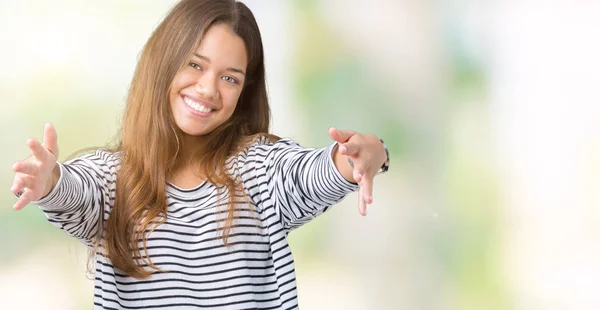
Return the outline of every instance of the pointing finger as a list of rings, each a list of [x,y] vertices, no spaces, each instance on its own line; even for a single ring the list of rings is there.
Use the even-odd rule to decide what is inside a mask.
[[[363,198],[363,195],[364,191],[363,186],[360,186],[359,189],[358,197],[358,201],[359,205],[358,206],[359,212],[362,216],[366,216],[366,204]]]
[[[371,177],[371,176],[367,174],[362,176],[363,197],[362,197],[366,204],[368,204],[372,203],[372,201],[373,177]]]

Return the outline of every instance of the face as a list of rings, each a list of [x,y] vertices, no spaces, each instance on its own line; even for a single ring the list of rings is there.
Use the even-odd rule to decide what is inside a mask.
[[[196,136],[200,136],[208,134],[231,117],[234,111],[243,88],[248,59],[244,41],[231,30],[230,26],[223,24],[215,24],[209,28],[202,38],[189,63],[177,73],[173,80],[169,94],[171,110],[177,125],[185,134]]]

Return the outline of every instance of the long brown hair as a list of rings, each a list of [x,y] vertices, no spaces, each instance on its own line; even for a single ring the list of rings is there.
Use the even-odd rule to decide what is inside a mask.
[[[169,90],[176,73],[186,66],[193,52],[209,27],[216,23],[226,23],[245,42],[248,58],[246,81],[235,111],[229,120],[207,135],[206,143],[198,162],[200,171],[206,171],[207,180],[216,185],[226,187],[230,193],[227,219],[223,231],[223,238],[226,245],[234,214],[233,194],[238,188],[239,182],[225,172],[226,160],[249,141],[248,137],[259,134],[268,135],[270,116],[266,87],[262,39],[252,12],[243,4],[232,0],[184,0],[175,5],[155,30],[142,50],[130,87],[123,119],[119,146],[121,167],[118,171],[114,206],[105,224],[105,246],[107,254],[113,265],[132,277],[145,278],[154,272],[144,268],[143,263],[158,271],[158,269],[150,260],[146,246],[146,233],[153,230],[157,223],[164,223],[167,211],[166,181],[177,165],[177,157],[183,134],[174,122],[169,103]],[[144,256],[138,244],[139,239],[143,244]]]

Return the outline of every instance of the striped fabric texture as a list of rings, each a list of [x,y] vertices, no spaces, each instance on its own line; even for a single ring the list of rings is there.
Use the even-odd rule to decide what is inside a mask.
[[[358,189],[357,185],[346,181],[336,169],[331,155],[334,144],[322,149],[307,149],[286,138],[272,143],[265,138],[257,138],[248,148],[227,161],[227,170],[242,183],[245,193],[234,193],[236,210],[228,241],[228,247],[224,245],[221,233],[226,217],[230,193],[205,181],[192,189],[183,189],[167,183],[168,210],[165,222],[147,234],[147,247],[151,260],[160,269],[147,279],[142,280],[126,276],[111,264],[104,253],[102,238],[96,254],[96,267],[94,285],[94,309],[297,309],[298,305],[293,256],[286,239],[287,233],[326,211],[330,206],[340,201],[349,193]],[[56,186],[47,197],[35,202],[43,211],[50,222],[91,247],[102,234],[102,221],[107,220],[114,202],[117,172],[119,167],[119,154],[100,149],[93,153],[60,164],[61,176]]]

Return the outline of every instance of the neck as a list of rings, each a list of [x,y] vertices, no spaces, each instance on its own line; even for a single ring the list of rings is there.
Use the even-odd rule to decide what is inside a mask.
[[[195,136],[189,135],[184,133],[180,142],[180,146],[179,150],[176,161],[177,159],[178,164],[175,170],[185,170],[194,167],[195,169],[197,162],[196,157],[202,154],[202,149],[204,149],[206,142],[205,137],[201,136]]]

